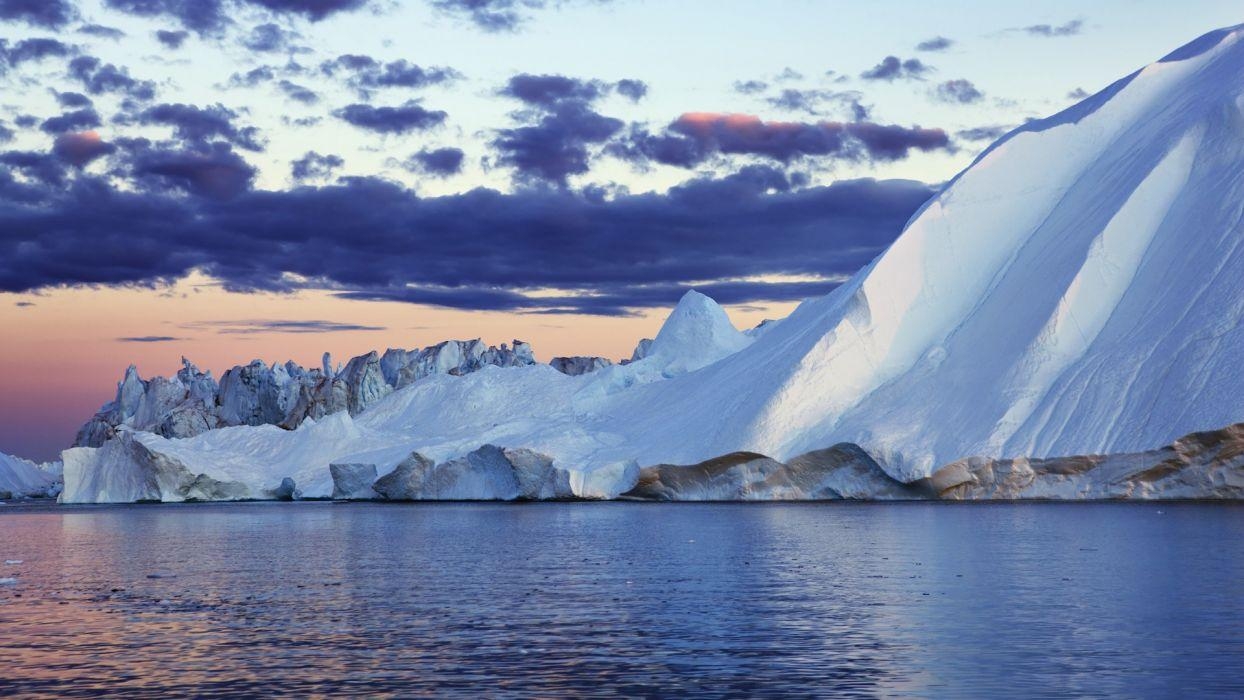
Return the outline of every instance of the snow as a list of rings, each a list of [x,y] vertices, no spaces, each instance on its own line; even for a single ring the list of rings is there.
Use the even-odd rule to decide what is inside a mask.
[[[751,338],[734,327],[725,312],[715,301],[703,294],[693,290],[686,293],[672,312],[645,353],[648,363],[659,364],[667,376],[694,371],[734,353],[750,344]]]
[[[440,465],[489,444],[549,455],[579,497],[615,497],[643,465],[693,464],[744,450],[785,462],[839,443],[859,444],[893,480],[913,483],[958,460],[1143,452],[1195,431],[1216,429],[1244,420],[1244,180],[1244,46],[1235,27],[1198,41],[1057,115],[1025,125],[998,141],[917,213],[889,250],[828,296],[803,302],[789,317],[748,334],[736,330],[717,303],[693,291],[682,299],[653,341],[636,350],[636,361],[570,377],[547,366],[487,366],[469,375],[430,374],[373,401],[354,416],[342,411],[287,431],[270,425],[224,428],[182,440],[135,432],[131,439],[190,470],[261,492],[290,477],[308,498],[333,494],[329,464],[373,464],[382,478],[415,451]],[[127,490],[90,486],[92,471],[112,471],[106,446],[95,452],[65,452],[66,500],[108,500]],[[875,483],[878,474],[860,473],[859,484]]]
[[[859,444],[904,482],[964,456],[1047,456],[1144,450],[1192,431],[1221,427],[1244,418],[1244,399],[1237,390],[1244,354],[1238,327],[1244,305],[1240,218],[1244,186],[1237,174],[1244,144],[1238,98],[1244,91],[1244,53],[1237,28],[1207,50],[1180,62],[1157,63],[1091,101],[1093,109],[1073,109],[1015,133],[990,150],[915,216],[897,242],[874,263],[827,297],[806,303],[744,350],[690,378],[647,388],[627,405],[662,406],[641,432],[651,458],[687,463],[744,448],[780,459],[842,441]],[[698,426],[672,417],[700,412]]]
[[[15,498],[42,497],[48,496],[57,487],[60,464],[39,465],[27,460],[0,453],[0,493],[6,493]]]

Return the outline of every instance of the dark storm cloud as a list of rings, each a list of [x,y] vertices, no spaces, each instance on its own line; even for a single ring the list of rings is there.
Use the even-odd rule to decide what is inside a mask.
[[[461,149],[449,147],[429,150],[422,150],[411,155],[403,164],[407,170],[439,177],[447,177],[459,173],[462,169],[464,158],[464,153]]]
[[[75,18],[77,14],[70,0],[0,0],[0,20],[7,21],[20,21],[36,26],[52,29],[58,29],[63,27]]]
[[[332,176],[333,172],[344,165],[344,160],[339,156],[332,154],[325,155],[314,151],[308,151],[304,156],[292,162],[291,167],[291,177],[298,182],[313,180],[326,180]]]
[[[155,94],[155,83],[148,80],[137,80],[129,75],[128,69],[110,64],[104,64],[99,58],[92,56],[79,56],[69,62],[69,74],[81,82],[88,93],[95,95],[111,93],[122,94],[141,101],[153,99]]]
[[[334,112],[334,116],[358,128],[382,134],[402,134],[429,129],[443,124],[448,115],[443,111],[426,109],[416,101],[408,101],[404,105],[396,107],[384,106],[378,107],[362,103],[351,104]]]
[[[1076,19],[1059,26],[1047,24],[1039,24],[1023,27],[1022,30],[1030,35],[1049,38],[1062,37],[1077,35],[1081,33],[1083,28],[1083,20]]]
[[[934,96],[938,101],[954,104],[970,104],[978,102],[984,99],[984,95],[972,82],[965,79],[957,79],[941,83],[934,90]]]
[[[180,49],[189,36],[189,32],[182,30],[157,30],[154,34],[158,41],[166,47],[173,50]]]
[[[76,32],[87,35],[99,38],[113,40],[120,40],[127,36],[125,32],[117,28],[96,24],[86,24],[76,29]]]
[[[319,69],[322,74],[332,77],[343,76],[350,87],[363,92],[383,88],[421,88],[450,82],[460,79],[463,75],[451,68],[434,66],[425,68],[402,59],[388,62],[381,62],[369,56],[357,54],[346,54],[321,63]]]
[[[55,140],[52,152],[56,156],[67,163],[80,168],[101,157],[112,154],[116,151],[116,146],[103,141],[94,131],[85,133],[68,133],[59,135]]]
[[[1082,88],[1077,87],[1067,94],[1067,98],[1071,100],[1080,101],[1085,99],[1091,95],[1088,92]]]
[[[231,163],[227,144],[217,152],[169,152],[135,148],[136,189],[116,189],[85,172],[71,179],[52,166],[43,186],[0,181],[0,290],[21,292],[62,285],[160,283],[200,269],[235,290],[319,288],[358,298],[389,298],[461,308],[618,314],[630,308],[670,304],[692,280],[721,280],[718,286],[699,287],[735,303],[794,298],[827,290],[833,281],[780,285],[738,280],[778,274],[832,278],[853,272],[890,244],[911,214],[933,193],[917,182],[857,180],[800,189],[780,170],[753,165],[729,177],[693,180],[666,192],[605,197],[559,189],[531,189],[509,194],[484,189],[425,199],[394,183],[374,178],[343,178],[336,185],[279,191],[251,191],[246,164]],[[49,166],[36,154],[2,154],[0,160],[24,161],[32,173]],[[536,289],[566,290],[552,298],[530,295]]]
[[[916,80],[924,79],[933,69],[918,59],[914,58],[903,60],[891,55],[886,57],[878,64],[860,75],[861,79],[873,81]]]
[[[55,134],[94,128],[101,126],[101,118],[94,109],[87,108],[69,112],[44,120],[39,128],[46,133]]]
[[[955,44],[954,40],[941,36],[937,36],[921,42],[915,47],[917,51],[930,52],[938,52],[947,50]]]
[[[15,138],[15,132],[4,123],[3,120],[0,120],[0,144],[8,143]]]
[[[652,134],[641,130],[633,132],[627,139],[611,148],[613,154],[632,160],[648,160],[685,168],[694,167],[719,154],[759,156],[784,163],[807,157],[830,157],[848,160],[866,159],[889,161],[906,157],[910,151],[954,150],[945,130],[861,122],[766,122],[752,115],[704,113],[688,113],[669,125],[664,133]]]

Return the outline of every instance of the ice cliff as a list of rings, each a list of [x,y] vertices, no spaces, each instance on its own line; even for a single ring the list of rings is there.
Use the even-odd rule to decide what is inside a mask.
[[[60,463],[54,463],[39,465],[27,460],[0,453],[0,501],[16,498],[43,498],[58,496],[60,489]]]

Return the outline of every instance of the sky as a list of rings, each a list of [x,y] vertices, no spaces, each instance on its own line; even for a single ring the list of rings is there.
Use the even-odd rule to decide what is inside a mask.
[[[530,341],[542,361],[558,355],[628,356],[639,338],[652,336],[683,292],[694,287],[719,300],[740,328],[787,314],[800,299],[826,293],[885,249],[915,210],[995,139],[1017,125],[1059,111],[1211,29],[1241,22],[1238,2],[1117,0],[1029,3],[788,0],[85,0],[0,0],[0,370],[0,451],[48,460],[71,443],[77,427],[115,393],[116,382],[131,362],[145,377],[174,372],[182,355],[217,373],[255,358],[317,365],[324,350],[341,360],[373,349],[423,347],[449,338]]]

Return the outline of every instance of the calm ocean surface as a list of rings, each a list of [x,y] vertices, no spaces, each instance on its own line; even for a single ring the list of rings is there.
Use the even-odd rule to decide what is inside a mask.
[[[645,504],[416,505],[276,503],[100,507],[0,506],[0,563],[0,581],[0,614],[0,696],[341,695],[638,696],[1238,697],[1244,694],[1244,506],[1185,504],[903,504],[729,505]]]

